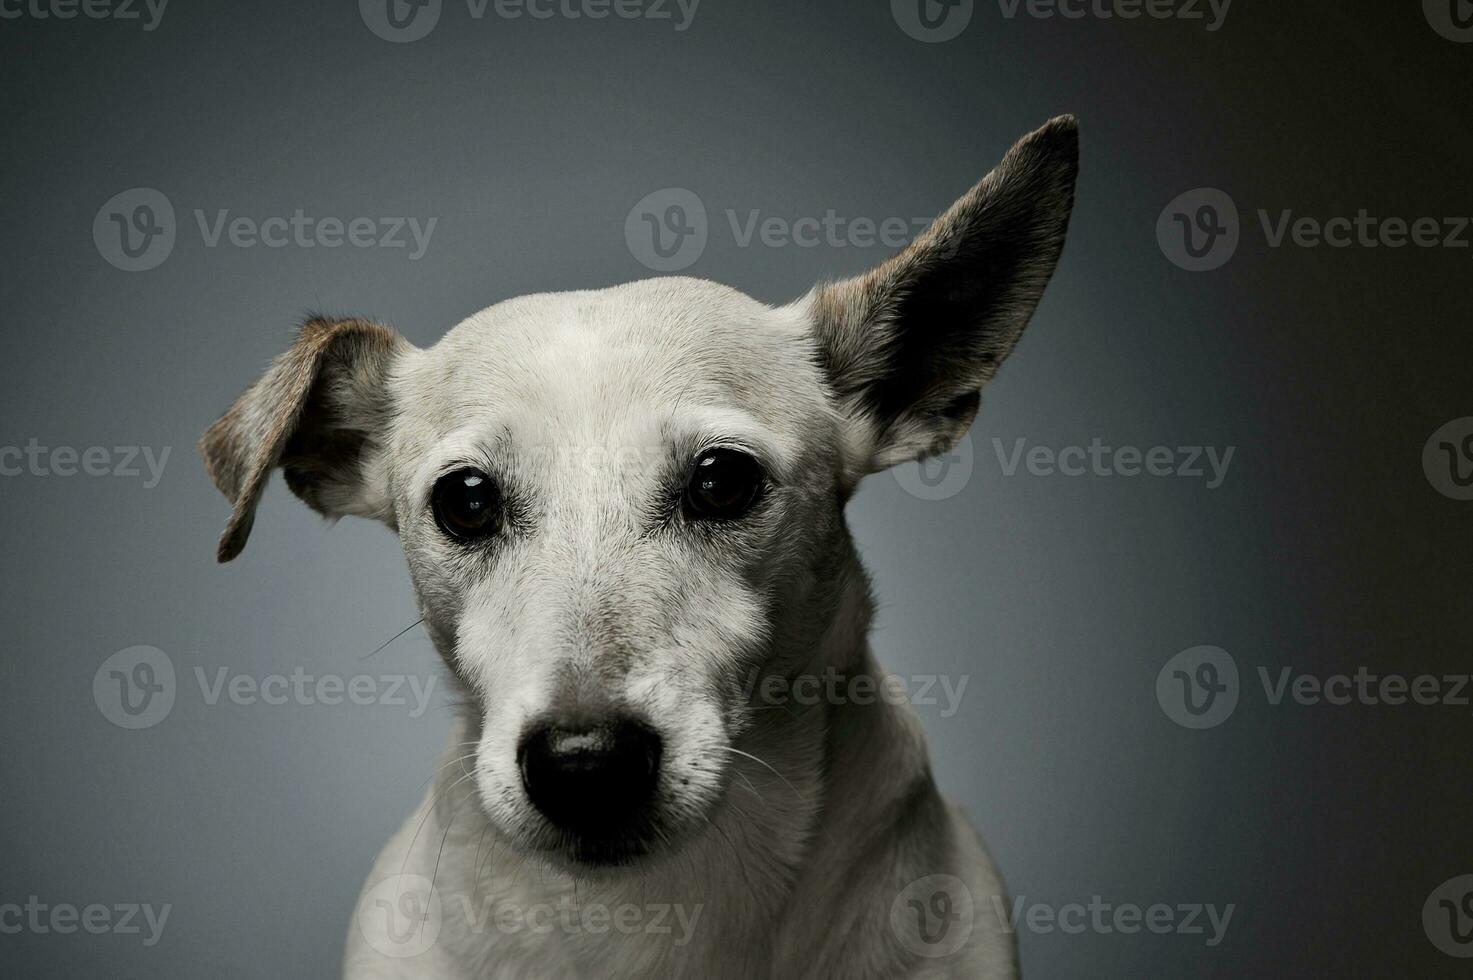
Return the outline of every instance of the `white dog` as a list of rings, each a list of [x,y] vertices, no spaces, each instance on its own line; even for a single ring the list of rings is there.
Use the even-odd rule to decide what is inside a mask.
[[[902,252],[860,278],[820,286],[798,301],[774,309],[720,284],[665,277],[601,290],[518,297],[475,314],[425,351],[372,321],[312,318],[295,342],[204,436],[201,448],[213,480],[235,504],[218,551],[225,561],[241,552],[270,471],[280,466],[292,491],[323,514],[376,517],[400,534],[426,628],[465,699],[455,735],[427,799],[377,859],[349,936],[345,973],[350,978],[865,978],[1016,977],[1003,882],[964,815],[937,793],[919,723],[893,696],[867,645],[872,600],[842,510],[862,476],[951,448],[977,415],[981,389],[1015,345],[1057,264],[1072,207],[1078,153],[1075,120],[1061,116],[1020,141],[998,166]],[[836,677],[823,698],[794,698],[798,682]]]

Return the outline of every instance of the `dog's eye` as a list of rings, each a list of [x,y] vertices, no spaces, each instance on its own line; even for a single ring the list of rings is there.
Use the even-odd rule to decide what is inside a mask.
[[[685,501],[688,512],[694,517],[710,520],[732,519],[744,513],[755,501],[763,484],[763,470],[753,457],[737,450],[716,448],[704,452],[694,460],[685,489]]]
[[[433,490],[431,502],[435,519],[442,530],[452,537],[463,540],[470,540],[494,533],[500,525],[501,499],[497,486],[484,472],[471,468],[464,468],[448,474],[437,481]]]

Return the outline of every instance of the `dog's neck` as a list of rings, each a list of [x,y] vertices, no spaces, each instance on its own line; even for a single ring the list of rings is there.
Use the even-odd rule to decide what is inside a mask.
[[[806,655],[790,656],[787,675],[840,680],[815,699],[759,706],[764,718],[734,743],[733,779],[724,800],[708,818],[709,829],[651,865],[591,876],[576,875],[518,850],[492,827],[454,761],[473,732],[474,711],[462,719],[436,781],[433,824],[444,838],[447,856],[439,861],[437,891],[483,926],[490,963],[530,938],[508,935],[495,924],[499,911],[551,906],[559,914],[552,944],[577,961],[599,962],[601,977],[683,975],[682,964],[722,964],[721,976],[758,977],[771,972],[783,936],[791,937],[790,959],[818,953],[812,937],[830,932],[835,908],[852,897],[852,868],[885,837],[919,787],[934,794],[923,739],[909,708],[876,696],[848,698],[856,683],[874,693],[884,676],[870,654],[867,635],[872,605],[865,576],[851,553],[851,574],[843,575],[826,629]],[[601,905],[610,912],[639,908],[642,916],[632,931],[568,931],[565,925]]]

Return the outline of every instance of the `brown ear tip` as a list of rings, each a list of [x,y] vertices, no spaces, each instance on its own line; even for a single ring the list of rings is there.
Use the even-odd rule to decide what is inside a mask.
[[[226,563],[237,557],[242,551],[248,538],[253,521],[248,517],[233,516],[219,539],[216,555],[217,563]]]
[[[1052,156],[1077,158],[1079,138],[1078,118],[1072,114],[1062,114],[1051,119],[1025,139],[1024,143],[1032,147],[1037,147]]]
[[[1029,175],[1026,180],[1038,181],[1072,195],[1072,188],[1079,170],[1079,139],[1077,118],[1070,113],[1055,117],[1019,141],[1009,152],[1002,167]]]

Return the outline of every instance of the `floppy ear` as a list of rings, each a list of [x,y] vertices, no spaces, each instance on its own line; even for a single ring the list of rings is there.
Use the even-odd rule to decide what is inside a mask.
[[[860,472],[872,472],[946,451],[965,433],[980,406],[980,389],[1014,347],[1049,281],[1061,252],[1072,207],[1078,163],[1077,124],[1072,116],[1059,116],[1018,142],[994,169],[900,253],[860,278],[819,286],[808,298],[822,365],[855,431],[854,443],[865,458],[854,461]]]
[[[218,544],[217,560],[225,563],[240,554],[251,529],[256,508],[272,469],[280,465],[290,490],[327,517],[355,514],[394,522],[387,489],[383,440],[394,410],[386,380],[395,361],[413,347],[391,329],[365,320],[312,317],[301,328],[295,343],[204,433],[199,448],[213,482],[235,505]]]

